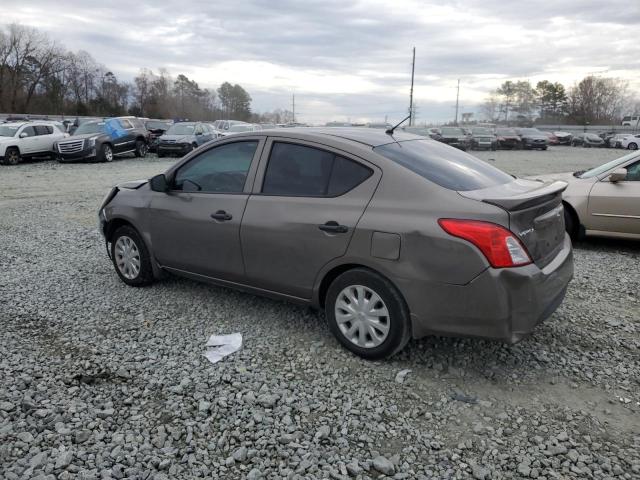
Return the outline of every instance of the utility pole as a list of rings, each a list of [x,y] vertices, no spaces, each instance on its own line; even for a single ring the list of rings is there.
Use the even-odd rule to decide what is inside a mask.
[[[409,119],[409,126],[413,126],[413,94],[414,82],[415,60],[415,47],[413,47],[412,71],[411,78],[410,100],[409,111],[410,118]]]
[[[295,94],[293,94],[292,97],[292,123],[295,123]]]
[[[460,81],[460,79],[458,79],[457,84],[456,107],[455,108],[455,120],[454,125],[457,126],[458,126],[458,121],[459,101]]]

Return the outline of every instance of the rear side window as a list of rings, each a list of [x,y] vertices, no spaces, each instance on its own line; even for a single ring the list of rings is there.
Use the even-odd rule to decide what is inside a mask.
[[[283,196],[332,197],[341,195],[352,189],[365,180],[372,174],[372,170],[360,164],[326,151],[307,146],[284,143],[274,143],[265,174],[262,191],[263,194]]]
[[[437,142],[425,140],[413,140],[384,145],[374,148],[375,152],[397,163],[430,181],[450,190],[461,191],[477,190],[511,182],[514,178],[502,171],[462,151]]]

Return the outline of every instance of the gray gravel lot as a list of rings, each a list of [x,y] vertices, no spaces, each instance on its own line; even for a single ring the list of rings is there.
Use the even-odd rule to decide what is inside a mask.
[[[132,289],[120,282],[107,257],[96,228],[96,209],[110,186],[119,181],[150,177],[175,161],[150,156],[143,160],[128,158],[109,164],[58,164],[50,161],[0,168],[0,330],[0,479],[81,479],[244,478],[536,478],[541,479],[640,478],[640,243],[593,238],[575,246],[576,273],[563,306],[529,338],[514,346],[473,339],[428,338],[410,343],[406,351],[386,362],[366,362],[342,350],[329,332],[322,315],[304,308],[173,277],[144,289]],[[513,174],[524,175],[585,169],[621,155],[622,151],[554,147],[547,151],[483,152],[476,155]],[[243,349],[214,366],[201,357],[209,334],[238,332],[244,333]],[[397,373],[410,368],[404,380]]]

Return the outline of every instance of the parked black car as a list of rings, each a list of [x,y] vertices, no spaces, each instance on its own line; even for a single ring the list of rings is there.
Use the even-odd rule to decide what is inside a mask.
[[[547,150],[548,146],[548,137],[542,132],[536,128],[521,128],[516,130],[521,140],[521,144],[523,149],[536,149]]]
[[[521,138],[518,134],[515,129],[511,128],[496,128],[497,142],[498,148],[505,149],[520,149],[522,145]]]
[[[471,130],[471,149],[476,149],[497,150],[498,141],[496,136],[493,131],[488,128],[484,127],[472,127]]]
[[[449,145],[465,151],[470,148],[470,137],[466,134],[462,128],[456,127],[441,127],[441,135],[442,137],[440,141]]]
[[[586,148],[597,147],[605,147],[605,141],[599,136],[595,134],[591,133],[579,133],[573,137],[571,145],[575,147],[578,146],[582,146]]]
[[[148,119],[144,121],[146,129],[149,131],[149,151],[153,152],[157,151],[159,140],[160,137],[173,125],[173,121],[169,120]]]
[[[129,153],[134,153],[136,157],[144,157],[148,151],[149,133],[141,120],[134,117],[119,117],[82,123],[68,139],[56,142],[54,149],[57,154],[59,162],[63,162],[83,160],[90,160],[102,162],[111,162],[117,156]]]

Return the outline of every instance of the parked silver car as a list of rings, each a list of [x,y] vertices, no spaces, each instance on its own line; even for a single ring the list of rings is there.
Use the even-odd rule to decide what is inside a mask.
[[[387,134],[384,130],[323,128],[241,133],[208,143],[154,178],[114,186],[99,209],[100,226],[117,273],[128,286],[149,285],[165,271],[196,279],[323,308],[333,334],[350,351],[369,359],[386,357],[402,349],[409,339],[431,334],[469,335],[517,342],[554,311],[561,302],[573,273],[572,244],[565,233],[561,195],[567,184],[559,181],[541,182],[517,179],[478,159],[441,143],[406,133]]]

